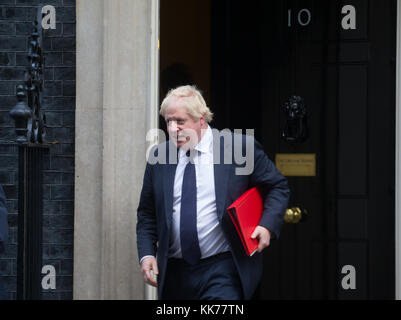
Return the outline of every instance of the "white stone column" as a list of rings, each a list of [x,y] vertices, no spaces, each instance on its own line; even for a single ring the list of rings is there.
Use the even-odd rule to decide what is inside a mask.
[[[154,26],[151,21],[155,14],[151,1],[135,0],[99,0],[93,1],[77,0],[77,92],[76,115],[76,153],[74,263],[74,299],[144,299],[144,286],[138,263],[136,244],[136,215],[145,164],[146,142],[145,138],[147,130],[154,126],[157,107],[154,97],[154,76],[152,72],[155,68],[154,51]]]

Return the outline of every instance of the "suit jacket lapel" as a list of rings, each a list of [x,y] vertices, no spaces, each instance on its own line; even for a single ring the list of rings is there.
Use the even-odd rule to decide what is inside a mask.
[[[224,213],[226,198],[228,187],[228,181],[231,164],[224,164],[224,152],[231,152],[227,145],[232,142],[225,139],[221,139],[220,132],[216,129],[212,129],[213,135],[213,147],[214,169],[214,177],[215,187],[216,201],[217,215],[220,222]],[[231,140],[231,133],[229,136],[227,135]]]
[[[178,158],[170,163],[169,156],[169,152],[175,152],[177,155],[177,148],[170,140],[167,144],[166,156],[167,160],[167,164],[163,165],[163,176],[164,192],[165,206],[165,210],[166,222],[169,230],[171,226],[172,217],[173,205],[173,200],[174,184],[176,168],[177,168]]]

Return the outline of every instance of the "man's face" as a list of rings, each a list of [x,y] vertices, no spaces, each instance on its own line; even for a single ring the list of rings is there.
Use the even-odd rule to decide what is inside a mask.
[[[205,121],[203,116],[201,119],[194,119],[188,114],[186,109],[180,98],[173,97],[170,102],[168,108],[166,109],[164,117],[165,117],[167,128],[170,138],[177,146],[179,148],[183,147],[186,150],[193,148],[197,144],[201,137],[201,129],[205,127]]]

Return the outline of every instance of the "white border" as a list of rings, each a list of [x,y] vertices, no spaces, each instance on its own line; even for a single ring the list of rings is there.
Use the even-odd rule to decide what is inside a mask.
[[[395,237],[396,241],[395,245],[396,253],[395,277],[396,279],[396,299],[401,301],[401,147],[400,149],[401,137],[401,87],[401,0],[397,0],[397,53],[396,76],[396,151],[396,186],[395,197],[396,215],[395,219],[396,223]]]
[[[159,0],[152,0],[151,7],[151,33],[152,31],[151,39],[151,63],[150,67],[151,71],[150,86],[150,106],[148,120],[148,124],[147,129],[157,129],[159,126],[159,112],[158,114],[159,106],[159,54],[160,14],[159,10],[160,6]],[[157,289],[149,285],[145,284],[144,295],[146,300],[157,300]],[[158,144],[158,137],[157,140],[152,142],[151,144]]]

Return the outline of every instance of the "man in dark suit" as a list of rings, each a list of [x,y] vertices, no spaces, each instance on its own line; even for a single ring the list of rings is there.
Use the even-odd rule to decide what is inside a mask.
[[[0,184],[0,254],[4,252],[8,241],[8,224],[7,217],[8,211],[6,205],[6,200],[4,192],[2,187]],[[0,277],[0,300],[5,298],[5,294],[1,276]]]
[[[269,245],[271,239],[278,238],[283,221],[283,216],[288,203],[289,193],[287,181],[278,171],[263,151],[261,145],[250,136],[217,131],[208,125],[213,116],[199,91],[193,86],[183,86],[169,91],[161,106],[161,115],[165,118],[170,139],[166,142],[158,145],[152,150],[146,167],[140,201],[137,211],[137,242],[142,274],[146,283],[158,287],[159,299],[220,299],[231,300],[251,298],[262,276],[262,250]],[[246,255],[235,229],[226,211],[227,207],[246,191],[255,186],[259,186],[264,196],[264,211],[261,219],[252,236],[259,241],[258,252],[250,257]],[[152,276],[152,271],[157,278]]]

